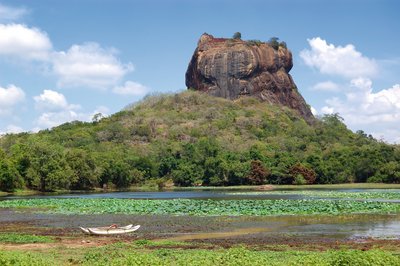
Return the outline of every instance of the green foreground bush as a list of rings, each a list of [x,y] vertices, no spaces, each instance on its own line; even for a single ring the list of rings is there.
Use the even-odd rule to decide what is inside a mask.
[[[0,265],[5,266],[35,266],[60,265],[60,263],[56,263],[55,259],[54,258],[47,256],[43,256],[43,254],[38,254],[30,252],[16,251],[6,251],[0,250]]]
[[[391,265],[393,266],[400,265],[400,258],[388,252],[380,250],[371,250],[367,251],[353,250],[330,251],[324,252],[290,251],[281,252],[271,251],[252,251],[242,247],[223,250],[183,250],[161,249],[152,251],[146,250],[128,250],[126,245],[119,246],[110,246],[103,248],[97,248],[84,254],[80,260],[68,258],[65,262],[58,261],[49,255],[39,256],[40,254],[20,252],[0,251],[0,265],[57,265],[68,264],[72,262],[77,265],[149,265],[153,266],[160,265],[199,265],[203,266],[212,265],[311,265],[334,266],[339,265],[372,265],[381,266]]]
[[[13,233],[0,233],[0,243],[14,243],[18,244],[33,243],[47,243],[55,241],[50,237],[46,236],[40,236],[27,234]]]

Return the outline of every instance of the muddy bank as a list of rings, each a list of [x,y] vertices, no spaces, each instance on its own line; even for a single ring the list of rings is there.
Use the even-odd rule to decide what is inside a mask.
[[[53,236],[57,238],[60,243],[68,239],[73,241],[76,245],[94,243],[98,245],[120,241],[132,241],[141,239],[181,241],[187,241],[195,243],[208,243],[221,246],[230,246],[239,244],[264,246],[269,245],[288,245],[299,246],[319,244],[329,246],[339,246],[343,244],[365,245],[367,243],[389,243],[394,246],[400,243],[400,215],[357,215],[335,216],[287,216],[265,217],[244,216],[240,217],[214,217],[155,215],[133,215],[113,214],[91,215],[68,215],[36,213],[31,210],[22,212],[11,209],[0,209],[0,232],[17,232]],[[141,228],[133,234],[99,238],[100,237],[85,235],[79,230],[79,226],[89,227],[106,226],[112,224],[124,225],[129,224],[140,224]]]

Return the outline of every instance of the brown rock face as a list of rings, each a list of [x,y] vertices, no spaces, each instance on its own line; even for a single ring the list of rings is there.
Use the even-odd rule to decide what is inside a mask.
[[[298,112],[304,119],[310,123],[315,119],[308,105],[298,91],[296,86],[289,72],[293,65],[291,52],[286,48],[281,46],[276,50],[267,43],[246,42],[239,39],[231,39],[215,38],[211,35],[205,33],[201,36],[196,49],[189,64],[186,74],[186,87],[205,92],[213,96],[222,97],[229,99],[235,99],[243,95],[248,95],[257,97],[264,101],[274,104],[279,104],[290,107]]]

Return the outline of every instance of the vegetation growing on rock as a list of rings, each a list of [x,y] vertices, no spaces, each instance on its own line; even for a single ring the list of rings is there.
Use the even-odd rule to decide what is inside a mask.
[[[35,134],[25,133],[8,135],[0,138],[0,190],[11,190],[23,187],[44,191],[60,189],[88,189],[105,186],[121,188],[153,181],[160,183],[171,180],[178,186],[207,185],[234,185],[267,183],[276,184],[291,184],[303,180],[307,183],[387,182],[400,183],[400,147],[376,140],[362,132],[354,133],[347,129],[342,120],[337,114],[323,116],[311,125],[289,108],[267,104],[255,98],[242,97],[235,101],[223,99],[192,91],[187,91],[179,94],[150,96],[118,113],[91,123],[75,121]]]

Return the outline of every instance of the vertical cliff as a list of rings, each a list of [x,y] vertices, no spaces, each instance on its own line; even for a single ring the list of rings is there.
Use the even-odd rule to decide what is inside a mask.
[[[215,38],[211,35],[205,33],[201,36],[196,49],[189,64],[186,74],[186,87],[205,92],[211,95],[231,99],[235,99],[243,95],[253,96],[272,104],[280,104],[291,108],[298,112],[305,120],[311,123],[314,119],[310,109],[303,98],[298,91],[296,86],[289,72],[293,66],[292,55],[290,51],[283,45],[272,46],[271,44],[257,41],[245,41],[238,39]]]

